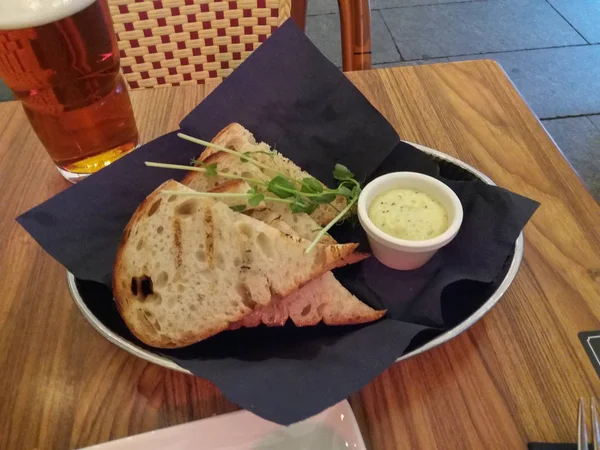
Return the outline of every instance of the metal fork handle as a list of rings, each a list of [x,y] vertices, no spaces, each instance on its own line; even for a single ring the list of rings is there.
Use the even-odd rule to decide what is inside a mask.
[[[585,403],[582,397],[579,401],[578,418],[578,441],[577,450],[588,450],[588,442],[587,429],[585,409]]]
[[[600,450],[600,427],[598,413],[598,406],[596,401],[593,396],[591,399],[591,417],[592,423],[593,445],[593,450]]]

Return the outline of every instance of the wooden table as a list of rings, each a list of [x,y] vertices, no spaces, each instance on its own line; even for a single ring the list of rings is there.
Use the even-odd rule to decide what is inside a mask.
[[[525,258],[515,282],[495,309],[468,331],[443,346],[392,367],[350,399],[369,449],[524,449],[528,441],[574,441],[576,434],[576,404],[578,397],[600,396],[600,382],[576,336],[579,331],[600,329],[600,209],[498,65],[488,60],[349,73],[348,77],[392,123],[404,139],[430,146],[459,158],[486,173],[499,184],[543,203],[525,231]],[[156,366],[131,356],[105,340],[90,327],[72,302],[66,286],[64,269],[50,257],[13,221],[16,216],[69,186],[58,174],[31,130],[18,103],[0,104],[0,188],[3,210],[0,218],[0,449],[61,449],[79,447],[235,410],[211,383]],[[146,141],[175,128],[180,119],[207,94],[209,87],[197,86],[132,92],[139,127]]]

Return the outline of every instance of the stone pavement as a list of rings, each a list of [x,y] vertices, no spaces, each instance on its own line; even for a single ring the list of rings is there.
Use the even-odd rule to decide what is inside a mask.
[[[600,0],[371,0],[372,16],[373,62],[375,67],[433,63],[486,58],[498,61],[508,74],[596,199],[600,201]],[[308,0],[307,34],[330,60],[341,67],[341,57],[338,9],[336,0]]]
[[[432,63],[485,58],[498,60],[597,200],[600,200],[600,0],[371,0],[372,16],[373,60],[375,67]],[[338,8],[336,0],[309,0],[307,24],[307,34],[330,60],[341,67],[341,56]],[[0,81],[0,101],[11,99],[11,94]]]

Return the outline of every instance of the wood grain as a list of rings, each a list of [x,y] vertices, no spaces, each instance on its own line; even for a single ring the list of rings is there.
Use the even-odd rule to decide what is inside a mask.
[[[474,165],[501,185],[543,203],[526,229],[525,256],[521,271],[502,301],[484,319],[450,343],[391,367],[350,399],[369,449],[525,449],[528,441],[575,441],[576,403],[580,396],[600,395],[600,382],[578,340],[578,331],[600,329],[600,209],[500,68],[490,60],[349,73],[348,77],[392,123],[404,139],[436,148]],[[133,357],[104,340],[86,322],[71,301],[66,286],[64,269],[48,256],[15,222],[14,217],[67,187],[32,132],[18,103],[0,103],[0,189],[4,211],[0,218],[0,449],[76,448],[237,409],[209,382],[163,369]],[[176,128],[179,120],[207,95],[204,85],[133,92],[132,99],[144,142]]]

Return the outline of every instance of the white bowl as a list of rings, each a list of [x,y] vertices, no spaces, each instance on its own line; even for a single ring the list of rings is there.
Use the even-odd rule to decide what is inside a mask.
[[[460,201],[452,189],[442,182],[432,177],[423,174],[411,172],[393,172],[377,178],[366,185],[360,195],[358,202],[358,218],[367,235],[374,256],[382,263],[391,268],[399,270],[411,270],[422,266],[441,248],[448,244],[458,234],[463,218],[463,209]],[[441,234],[433,238],[425,240],[407,240],[394,237],[376,227],[368,215],[369,206],[376,196],[392,189],[413,189],[425,193],[439,202],[446,209],[448,216],[448,229]]]

